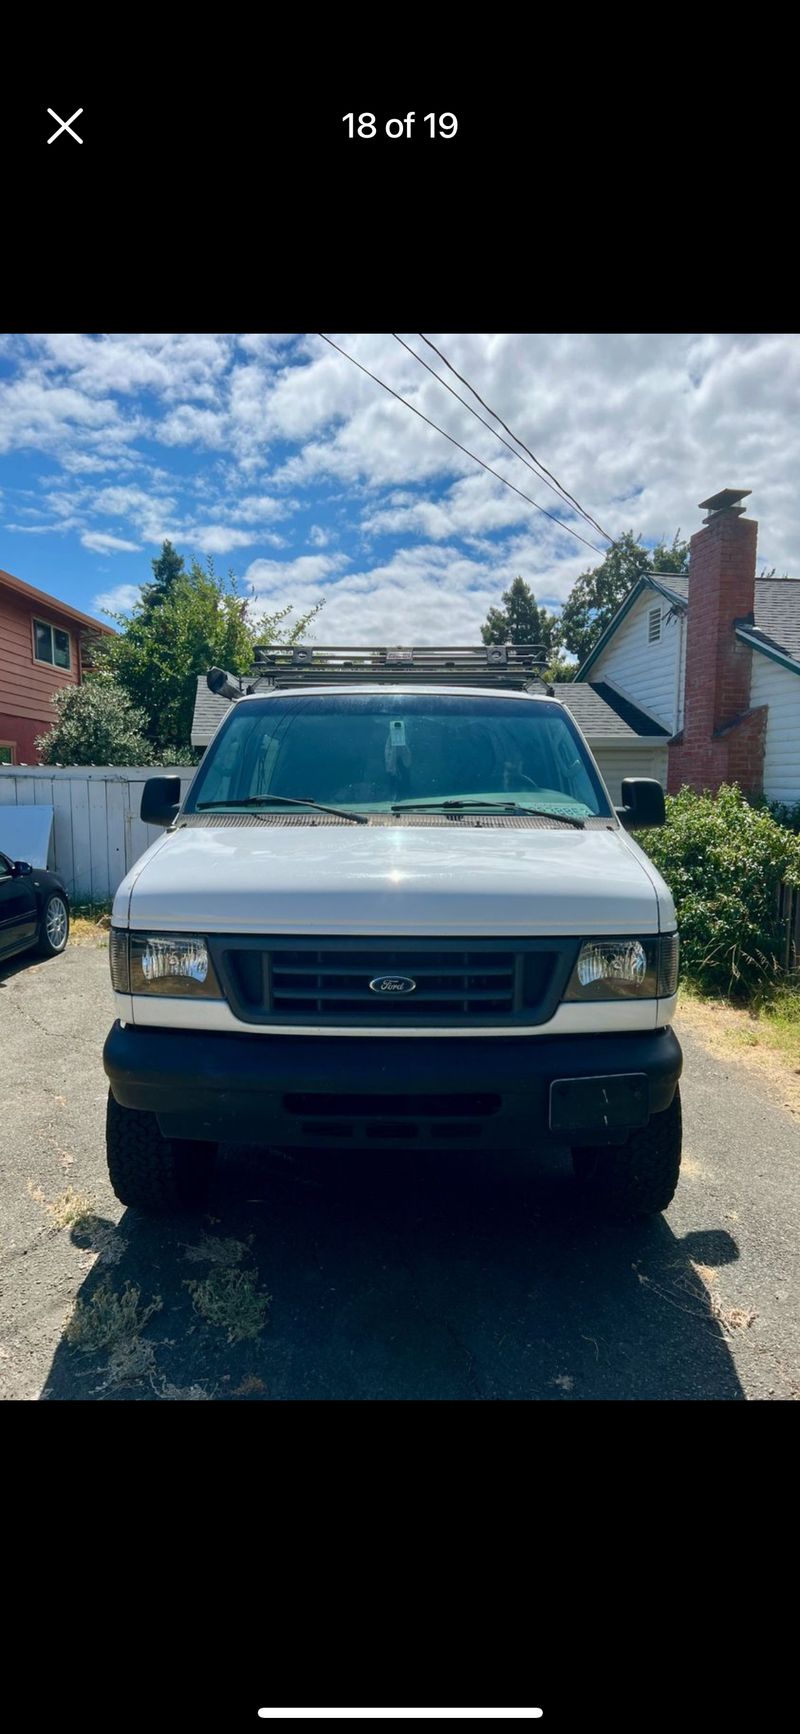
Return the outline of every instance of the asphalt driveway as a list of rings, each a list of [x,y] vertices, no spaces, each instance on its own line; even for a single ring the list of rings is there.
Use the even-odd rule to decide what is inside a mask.
[[[371,1160],[337,1152],[322,1158],[224,1152],[206,1216],[154,1223],[117,1204],[106,1178],[103,1133],[106,1087],[100,1053],[111,1015],[106,948],[75,944],[51,963],[20,960],[0,970],[0,1106],[2,1261],[0,1268],[0,1393],[7,1399],[86,1400],[678,1400],[794,1399],[800,1394],[800,1123],[769,1078],[710,1052],[694,1030],[679,1030],[684,1046],[685,1170],[676,1200],[665,1216],[635,1227],[599,1225],[581,1211],[565,1151],[528,1167],[444,1153],[433,1162],[388,1151]]]

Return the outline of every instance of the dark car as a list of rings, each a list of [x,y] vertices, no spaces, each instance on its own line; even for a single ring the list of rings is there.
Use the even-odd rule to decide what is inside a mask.
[[[69,896],[61,880],[53,873],[32,867],[26,862],[12,860],[0,851],[0,961],[32,947],[42,957],[53,957],[65,949],[69,932]]]

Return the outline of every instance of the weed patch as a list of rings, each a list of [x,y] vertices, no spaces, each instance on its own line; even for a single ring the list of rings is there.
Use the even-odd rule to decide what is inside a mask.
[[[131,1347],[153,1315],[162,1309],[163,1301],[158,1295],[147,1305],[140,1309],[140,1290],[128,1282],[120,1294],[115,1293],[108,1283],[99,1286],[88,1302],[77,1300],[66,1327],[66,1341],[85,1354],[105,1350],[113,1351],[119,1360],[123,1360],[123,1346]]]
[[[230,1266],[217,1264],[203,1280],[186,1281],[195,1309],[206,1322],[226,1331],[228,1343],[233,1343],[255,1338],[263,1330],[271,1297],[256,1287],[257,1275],[256,1271],[243,1271]]]

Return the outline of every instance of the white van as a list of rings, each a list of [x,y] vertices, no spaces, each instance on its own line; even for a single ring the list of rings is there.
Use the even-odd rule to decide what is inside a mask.
[[[239,1142],[277,1147],[526,1148],[569,1145],[578,1179],[592,1197],[624,1213],[660,1212],[674,1196],[681,1156],[680,1047],[670,1026],[676,1003],[678,943],[673,897],[628,830],[664,822],[663,791],[647,778],[623,782],[623,808],[616,812],[586,742],[566,709],[540,684],[530,646],[477,650],[264,650],[250,688],[219,670],[209,670],[209,687],[232,701],[181,803],[179,778],[153,777],[142,795],[142,818],[168,827],[121,883],[113,905],[110,957],[117,1016],[103,1053],[110,1084],[106,1145],[112,1184],[121,1202],[156,1210],[199,1199],[217,1143]]]

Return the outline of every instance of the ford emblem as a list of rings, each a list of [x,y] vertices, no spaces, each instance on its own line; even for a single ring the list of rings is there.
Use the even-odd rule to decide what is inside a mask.
[[[417,983],[411,978],[395,975],[380,975],[369,982],[370,991],[384,995],[405,995],[415,991]]]

